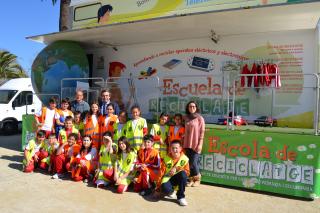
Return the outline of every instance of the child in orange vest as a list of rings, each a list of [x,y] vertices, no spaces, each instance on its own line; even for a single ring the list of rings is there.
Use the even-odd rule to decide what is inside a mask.
[[[182,151],[181,141],[177,140],[173,140],[169,148],[169,153],[163,160],[161,164],[161,172],[162,176],[161,181],[161,192],[164,194],[169,196],[169,198],[175,198],[174,191],[174,187],[178,187],[178,190],[176,194],[176,198],[181,206],[186,206],[187,202],[185,198],[185,188],[187,184],[187,179],[190,172],[189,167],[189,159]]]
[[[155,149],[153,147],[154,143],[152,135],[146,135],[143,139],[143,145],[138,152],[137,162],[135,168],[137,170],[138,174],[136,178],[134,180],[134,191],[139,192],[142,196],[151,194],[156,185],[155,183],[157,180],[159,176],[160,161],[160,157],[159,152]]]
[[[106,132],[108,131],[112,133],[113,135],[114,130],[113,128],[114,124],[119,122],[118,117],[118,116],[114,114],[115,110],[114,108],[114,104],[110,103],[106,106],[107,114],[105,115],[100,115],[99,119],[100,127],[100,134],[101,136]],[[102,137],[100,140],[102,141]]]
[[[69,171],[70,167],[70,161],[71,157],[75,156],[79,153],[80,149],[80,146],[75,143],[78,139],[78,134],[72,133],[71,133],[68,138],[67,142],[62,143],[57,150],[56,155],[53,156],[53,165],[55,174],[51,177],[54,179],[58,179],[63,177],[64,176],[64,172]]]
[[[185,128],[182,124],[183,120],[183,118],[182,114],[178,113],[174,115],[174,120],[175,124],[174,126],[170,126],[169,129],[168,140],[168,144],[170,147],[170,143],[174,140],[184,141],[183,140],[185,132]]]
[[[62,99],[61,102],[61,109],[57,109],[56,113],[55,114],[55,119],[56,123],[55,128],[57,138],[59,133],[59,132],[64,126],[64,122],[66,117],[69,116],[74,117],[74,116],[71,110],[69,110],[69,105],[70,107],[69,101],[66,99]]]
[[[46,139],[50,134],[51,133],[55,133],[55,116],[57,109],[56,110],[56,105],[57,103],[55,98],[51,98],[49,101],[49,108],[47,107],[42,107],[40,111],[35,114],[35,119],[37,123],[38,129],[39,130],[44,130],[46,134]]]
[[[48,153],[42,148],[44,148],[45,140],[45,135],[46,135],[45,131],[41,130],[37,133],[36,139],[34,139],[30,140],[25,148],[24,153],[23,168],[24,166],[23,171],[27,173],[32,172],[33,172],[34,168],[39,166],[41,162],[41,160],[48,156]]]
[[[100,114],[99,110],[99,106],[98,102],[93,102],[91,105],[90,111],[86,116],[85,120],[84,121],[84,135],[88,135],[91,136],[92,140],[92,148],[97,150],[96,151],[98,152],[100,148],[100,129],[99,118],[101,114]]]
[[[90,136],[86,135],[83,137],[82,146],[80,152],[75,158],[72,158],[71,163],[71,172],[72,176],[71,176],[74,181],[79,181],[84,180],[84,182],[88,182],[88,180],[92,174],[92,170],[93,172],[91,161],[95,158],[96,154],[96,152],[92,147],[92,140]]]

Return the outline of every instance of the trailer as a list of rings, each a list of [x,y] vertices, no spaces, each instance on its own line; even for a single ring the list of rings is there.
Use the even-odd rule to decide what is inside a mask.
[[[63,83],[66,79],[81,78],[88,84],[87,91],[99,91],[104,88],[110,89],[113,99],[123,109],[127,110],[133,105],[139,105],[145,118],[153,122],[161,112],[174,113],[185,111],[185,104],[190,100],[195,100],[199,105],[207,126],[201,162],[203,181],[213,183],[314,199],[320,196],[320,180],[319,107],[319,34],[320,2],[296,0],[252,1],[247,0],[217,1],[176,0],[120,1],[111,0],[91,1],[78,0],[71,3],[70,9],[72,17],[69,24],[73,30],[29,37],[32,40],[42,42],[48,45],[35,59],[32,70],[34,88],[39,92],[53,92],[44,90],[43,82],[39,76],[48,78],[56,72],[55,78],[60,84],[55,84],[55,92],[58,88],[62,98],[71,95],[63,92],[66,88]],[[250,125],[262,115],[276,121],[278,127],[262,127],[253,125],[233,126],[236,115],[242,116]],[[215,125],[222,117],[227,119],[226,126]],[[66,86],[73,92],[77,87],[75,83]],[[77,76],[72,76],[72,70],[77,70]],[[103,78],[98,82],[93,82],[93,78]],[[65,72],[58,71],[62,67],[66,68]]]

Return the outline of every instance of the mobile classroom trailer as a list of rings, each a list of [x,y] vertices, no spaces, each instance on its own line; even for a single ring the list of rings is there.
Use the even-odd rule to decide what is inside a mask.
[[[184,113],[186,103],[190,100],[195,100],[199,105],[207,124],[201,163],[203,182],[213,183],[314,199],[320,196],[320,180],[319,105],[319,30],[320,1],[286,0],[205,0],[104,0],[98,1],[72,0],[70,7],[70,30],[56,33],[35,36],[28,38],[45,43],[50,56],[44,57],[48,52],[40,53],[33,65],[33,79],[37,78],[39,72],[46,72],[39,60],[44,64],[58,52],[63,52],[68,43],[76,43],[83,51],[84,57],[88,58],[88,65],[81,65],[86,71],[82,77],[104,79],[99,85],[110,89],[113,98],[124,109],[128,109],[135,103],[141,107],[144,117],[150,120],[154,119],[162,112],[175,113],[179,112]],[[241,115],[250,123],[261,116],[267,116],[277,120],[277,127],[259,127],[251,125],[243,127],[227,126],[211,125],[221,118],[234,119],[235,115]],[[63,82],[69,76],[62,75],[60,87],[61,97],[65,96]],[[66,54],[58,60],[67,61],[70,54]],[[89,81],[89,90],[95,86]],[[54,60],[52,64],[59,63]]]

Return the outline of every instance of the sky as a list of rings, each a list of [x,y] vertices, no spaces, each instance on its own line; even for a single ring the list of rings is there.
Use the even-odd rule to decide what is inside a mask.
[[[59,31],[59,8],[60,10],[59,2],[53,6],[51,0],[2,0],[0,4],[0,18],[1,22],[0,39],[0,50],[7,50],[14,54],[18,57],[18,62],[30,76],[32,64],[37,55],[46,45],[26,39],[26,37],[31,36],[50,33]]]

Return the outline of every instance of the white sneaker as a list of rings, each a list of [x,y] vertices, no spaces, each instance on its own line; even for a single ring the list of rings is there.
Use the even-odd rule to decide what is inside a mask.
[[[53,179],[59,179],[59,177],[58,173],[57,173],[53,175],[52,178]]]
[[[188,204],[185,198],[182,198],[178,200],[180,206],[187,206]]]
[[[172,193],[165,196],[166,198],[173,199],[177,199],[177,197],[175,193],[176,192],[172,192]]]
[[[102,187],[106,187],[108,184],[109,183],[103,180],[96,180],[95,184],[96,182],[96,186],[97,188]]]
[[[53,175],[52,178],[53,179],[60,179],[64,177],[64,175],[63,174],[59,174],[57,173]]]

